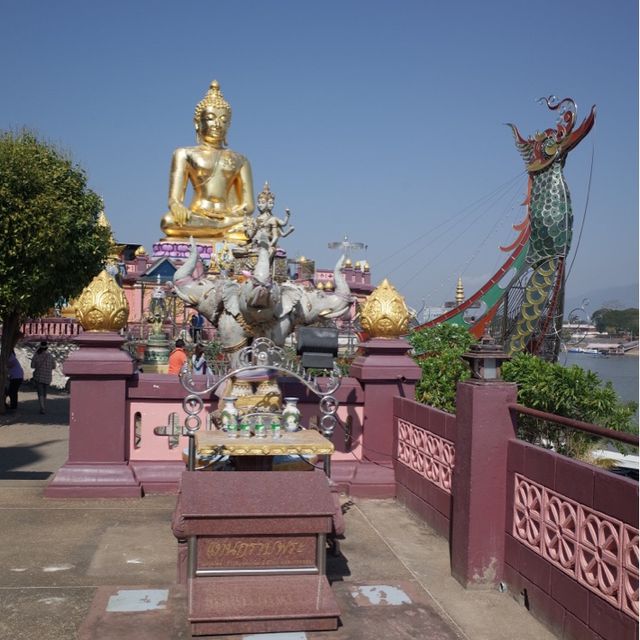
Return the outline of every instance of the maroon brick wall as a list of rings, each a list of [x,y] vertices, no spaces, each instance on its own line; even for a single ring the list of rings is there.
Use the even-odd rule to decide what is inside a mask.
[[[406,398],[394,397],[394,467],[398,500],[421,517],[439,534],[448,539],[450,535],[451,507],[451,476],[453,467],[456,435],[456,425],[455,416]]]
[[[638,636],[638,483],[628,479],[514,439],[509,443],[507,477],[507,506],[505,560],[505,577],[509,590],[525,604],[534,616],[546,623],[559,637],[586,640],[635,640]]]

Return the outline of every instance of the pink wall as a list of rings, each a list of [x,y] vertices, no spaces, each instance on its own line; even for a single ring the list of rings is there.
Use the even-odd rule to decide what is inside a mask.
[[[170,448],[168,438],[155,435],[153,431],[156,426],[168,424],[169,415],[175,411],[182,425],[186,416],[182,408],[182,399],[188,394],[180,385],[177,376],[158,374],[139,374],[128,387],[127,416],[130,460],[137,461],[161,462],[182,460],[182,451],[188,447],[188,438],[184,436],[180,437],[180,445]],[[345,442],[344,431],[338,426],[334,432],[333,441],[337,452],[332,456],[332,460],[360,460],[362,448],[362,428],[363,418],[362,391],[358,382],[346,377],[335,395],[340,403],[337,416],[344,425],[351,416],[352,431],[350,448]],[[304,422],[308,422],[312,416],[319,415],[318,398],[299,383],[287,379],[283,384],[283,396],[294,395],[301,398],[299,404]],[[202,416],[203,424],[202,429],[206,428],[206,413],[215,410],[218,405],[218,398],[214,397],[206,400]]]
[[[505,555],[506,579],[513,594],[525,599],[533,615],[542,619],[561,637],[600,638],[607,640],[636,640],[638,635],[638,482],[514,439],[509,445],[507,484],[508,494],[508,512]]]

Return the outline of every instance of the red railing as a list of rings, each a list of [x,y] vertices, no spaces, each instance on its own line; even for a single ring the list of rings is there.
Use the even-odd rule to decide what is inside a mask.
[[[591,434],[597,436],[618,441],[638,447],[639,445],[639,439],[638,435],[614,430],[584,422],[530,408],[516,403],[507,405],[510,411],[528,415],[532,417],[559,424]]]
[[[45,319],[30,320],[23,323],[20,329],[23,334],[23,340],[45,339],[51,341],[55,341],[66,340],[78,335],[84,331],[81,326],[75,319],[67,318],[43,318]]]

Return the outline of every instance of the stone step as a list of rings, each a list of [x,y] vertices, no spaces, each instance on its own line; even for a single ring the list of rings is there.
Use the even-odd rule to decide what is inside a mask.
[[[190,580],[189,589],[189,619],[192,635],[208,635],[287,632],[292,631],[337,630],[340,612],[326,576],[309,575],[295,576],[254,576],[200,577]]]

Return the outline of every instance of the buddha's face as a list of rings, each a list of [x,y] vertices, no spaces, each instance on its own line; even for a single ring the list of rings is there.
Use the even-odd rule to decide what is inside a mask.
[[[216,145],[224,142],[230,123],[230,115],[227,110],[221,108],[207,107],[202,111],[196,124],[197,128],[198,134],[203,141]]]

